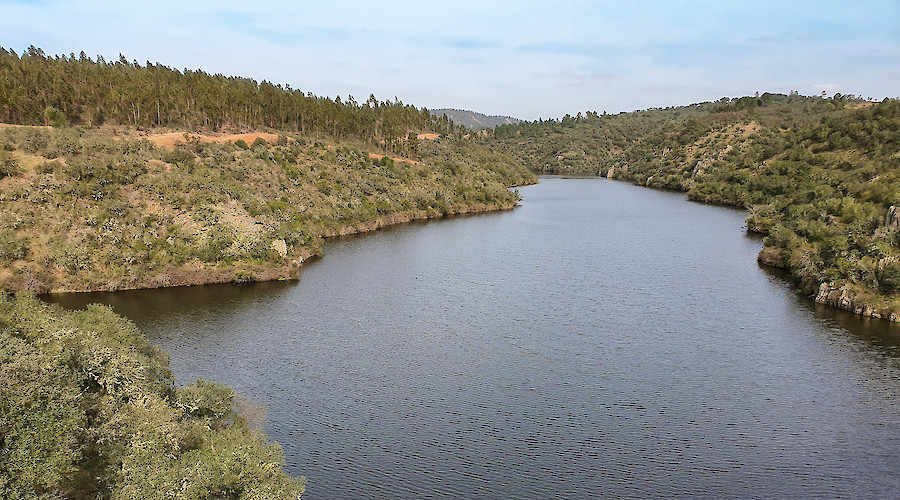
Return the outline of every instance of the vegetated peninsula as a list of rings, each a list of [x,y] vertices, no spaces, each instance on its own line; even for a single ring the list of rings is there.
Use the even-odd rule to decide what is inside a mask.
[[[587,172],[651,187],[684,191],[693,200],[747,208],[747,230],[764,234],[764,247],[759,256],[760,263],[787,269],[796,281],[798,288],[818,301],[871,317],[900,320],[900,100],[888,99],[878,103],[852,96],[808,97],[792,92],[722,100],[688,106],[609,115],[590,112],[553,120],[497,126],[484,140],[485,144],[519,158],[532,171],[552,173]]]
[[[67,56],[48,57],[33,46],[21,56],[0,48],[0,122],[17,126],[0,126],[0,288],[46,292],[109,290],[291,278],[303,260],[320,251],[322,237],[369,230],[414,219],[512,208],[519,196],[507,188],[534,182],[535,176],[513,159],[465,137],[466,131],[451,121],[397,101],[322,98],[270,83],[193,71],[182,72],[160,65]]]

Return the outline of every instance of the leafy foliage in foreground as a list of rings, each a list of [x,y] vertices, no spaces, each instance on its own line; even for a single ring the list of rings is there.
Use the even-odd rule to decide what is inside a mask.
[[[13,297],[0,292],[0,497],[10,499],[40,498],[113,499],[173,498],[180,499],[221,498],[248,499],[300,498],[304,481],[288,477],[282,470],[284,460],[279,446],[267,443],[261,431],[251,431],[246,420],[234,410],[234,393],[230,388],[201,380],[184,387],[175,387],[166,354],[150,344],[134,325],[103,306],[91,305],[86,311],[66,312],[25,295]]]
[[[761,261],[789,269],[802,291],[817,296],[817,300],[865,314],[900,319],[900,195],[900,101],[887,99],[877,104],[837,95],[827,98],[766,94],[689,106],[604,116],[593,113],[551,121],[498,127],[488,142],[501,150],[520,157],[530,169],[547,172],[588,172],[652,187],[686,191],[692,200],[738,206],[748,208],[748,229],[767,234]]]
[[[363,144],[348,142],[330,144],[299,136],[282,136],[271,144],[259,139],[252,145],[202,142],[189,135],[173,147],[158,147],[131,129],[117,131],[80,128],[1,127],[0,148],[12,166],[0,185],[0,287],[38,291],[89,290],[169,286],[210,282],[287,278],[304,258],[317,252],[322,236],[342,233],[368,224],[514,206],[519,196],[507,188],[533,181],[533,175],[506,156],[464,139],[444,138],[414,144],[417,160],[380,158]]]

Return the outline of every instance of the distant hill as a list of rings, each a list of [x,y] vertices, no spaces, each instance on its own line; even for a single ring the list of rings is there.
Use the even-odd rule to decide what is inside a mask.
[[[492,115],[490,116],[472,111],[446,108],[429,111],[434,115],[438,117],[445,115],[452,120],[455,124],[464,126],[470,130],[476,131],[484,129],[490,129],[502,124],[516,124],[521,122],[521,120],[508,116]]]

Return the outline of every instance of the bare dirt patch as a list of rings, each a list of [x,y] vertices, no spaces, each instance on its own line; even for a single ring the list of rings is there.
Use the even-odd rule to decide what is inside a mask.
[[[257,138],[261,138],[269,142],[273,142],[277,141],[279,136],[277,134],[261,132],[215,135],[215,136],[200,134],[180,132],[168,132],[149,135],[145,138],[158,146],[167,147],[173,147],[177,144],[192,141],[224,143],[232,143],[238,140],[243,140],[248,144],[252,144]]]
[[[417,135],[417,139],[422,140],[435,140],[439,138],[441,134],[435,133],[422,133]]]
[[[14,124],[0,123],[0,127],[11,127],[28,128],[32,128],[49,129],[53,127],[47,126],[38,126],[22,125]]]
[[[414,165],[424,165],[423,163],[413,160],[405,158],[395,157],[390,157],[393,161],[398,162],[406,163]],[[373,159],[379,160],[385,157],[385,155],[373,153],[369,153],[369,157]]]

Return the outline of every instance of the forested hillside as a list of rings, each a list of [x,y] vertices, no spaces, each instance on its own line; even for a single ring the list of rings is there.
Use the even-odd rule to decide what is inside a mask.
[[[518,197],[507,188],[531,182],[535,177],[508,157],[461,137],[464,130],[442,117],[396,102],[330,100],[270,83],[187,70],[182,72],[161,65],[97,61],[83,56],[47,56],[32,46],[21,56],[0,48],[0,121],[21,125],[0,127],[0,288],[40,292],[98,290],[289,278],[296,275],[298,264],[318,251],[322,237],[365,230],[411,219],[514,207]],[[268,139],[226,141],[224,131],[254,131],[266,129]],[[162,135],[181,137],[165,145],[157,140]]]
[[[502,124],[515,124],[521,122],[521,120],[508,116],[492,115],[486,115],[477,112],[465,110],[446,108],[431,110],[433,115],[440,117],[445,116],[455,123],[463,126],[470,130],[477,131],[492,128]]]
[[[760,262],[789,269],[801,290],[820,301],[867,315],[900,320],[900,124],[900,100],[873,103],[838,94],[831,98],[767,94],[758,97],[745,97],[676,108],[648,110],[610,116],[593,113],[549,121],[497,127],[487,142],[496,148],[521,158],[523,163],[534,171],[561,173],[583,172],[632,181],[645,186],[686,191],[690,199],[748,208],[748,229],[767,234]]]
[[[253,130],[266,127],[317,137],[325,135],[341,138],[352,138],[392,150],[399,148],[412,130],[457,135],[464,131],[444,117],[434,117],[425,109],[417,109],[398,100],[379,101],[373,94],[361,103],[352,96],[331,98],[319,97],[285,85],[239,77],[212,75],[200,70],[179,70],[159,64],[130,62],[122,55],[117,61],[107,61],[101,56],[92,59],[85,54],[48,56],[33,45],[20,56],[11,50],[0,47],[0,122],[30,125],[80,125],[95,126],[110,124],[137,127],[167,127],[188,130]]]

